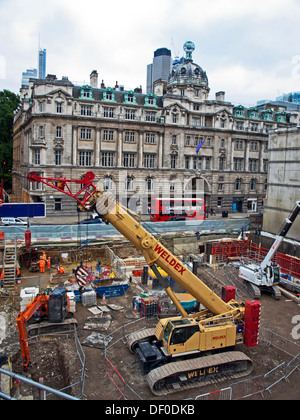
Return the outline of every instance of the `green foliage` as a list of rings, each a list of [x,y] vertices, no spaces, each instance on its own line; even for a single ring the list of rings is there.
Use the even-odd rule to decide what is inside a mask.
[[[12,168],[13,158],[13,143],[12,139],[13,129],[13,117],[14,119],[13,111],[17,108],[20,101],[20,97],[14,93],[7,90],[0,91],[0,163],[1,177],[3,164],[6,161],[4,183],[6,189],[11,188],[11,177],[10,172]]]

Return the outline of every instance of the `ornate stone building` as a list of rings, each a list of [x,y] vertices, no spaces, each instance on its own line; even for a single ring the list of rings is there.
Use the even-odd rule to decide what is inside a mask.
[[[76,214],[76,204],[66,196],[37,184],[29,184],[26,177],[30,171],[49,177],[79,178],[88,171],[93,171],[104,188],[113,189],[125,204],[137,205],[137,211],[146,212],[151,197],[170,196],[181,193],[188,195],[203,194],[208,208],[213,207],[217,211],[255,212],[261,210],[267,187],[268,159],[268,131],[294,125],[293,116],[282,110],[274,111],[270,109],[261,111],[256,108],[247,109],[225,101],[225,92],[218,92],[213,100],[208,99],[210,90],[206,72],[191,59],[195,44],[188,42],[184,47],[186,54],[185,62],[174,68],[167,83],[160,80],[154,81],[154,94],[143,94],[140,88],[130,92],[119,86],[106,87],[103,82],[99,84],[97,71],[91,72],[89,85],[75,86],[65,77],[60,80],[50,74],[44,80],[32,79],[29,86],[21,89],[21,103],[15,113],[14,130],[14,150],[13,191],[17,200],[46,202],[48,215]]]

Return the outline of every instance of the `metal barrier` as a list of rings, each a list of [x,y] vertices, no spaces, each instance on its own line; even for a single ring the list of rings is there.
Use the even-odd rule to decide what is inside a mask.
[[[200,400],[203,401],[218,401],[231,400],[232,398],[232,388],[230,387],[223,389],[200,395],[195,398],[196,401]]]
[[[113,237],[123,237],[112,225],[108,225],[104,224],[88,225],[81,224],[77,225],[35,225],[30,227],[32,242],[65,242],[76,241],[80,238],[85,240],[92,239],[99,239]],[[249,221],[247,217],[242,219],[224,219],[197,221],[160,222],[159,223],[147,222],[141,224],[149,233],[162,235],[175,233],[192,234],[198,231],[204,234],[211,233],[222,233],[236,231],[240,230]],[[5,226],[0,229],[4,231],[5,240],[16,240],[25,244],[25,232],[28,227]]]
[[[238,400],[259,394],[263,394],[266,390],[271,393],[271,389],[283,380],[288,381],[291,374],[296,370],[300,370],[300,346],[297,344],[267,329],[261,328],[260,340],[265,342],[265,344],[276,347],[287,354],[287,358],[292,358],[289,362],[285,361],[270,371],[264,374],[231,384],[228,388],[226,388],[197,396],[194,400],[219,400],[223,399],[234,400]],[[298,352],[293,358],[290,352]]]

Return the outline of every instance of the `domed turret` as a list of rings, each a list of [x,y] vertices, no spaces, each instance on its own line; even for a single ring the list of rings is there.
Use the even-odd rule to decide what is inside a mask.
[[[179,64],[178,66],[173,69],[169,77],[168,83],[168,87],[172,88],[177,85],[193,85],[198,88],[202,87],[209,92],[208,79],[206,73],[198,64],[194,63],[192,58],[192,54],[195,49],[194,42],[189,41],[184,44],[184,50],[186,53],[186,57],[183,63]]]

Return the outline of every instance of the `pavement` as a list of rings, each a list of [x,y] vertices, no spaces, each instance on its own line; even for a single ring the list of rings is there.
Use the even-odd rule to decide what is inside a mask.
[[[64,215],[60,215],[58,216],[50,216],[43,218],[38,218],[30,219],[30,225],[69,225],[78,224],[78,215],[74,216]],[[242,213],[235,212],[231,213],[228,213],[228,219],[235,219],[244,218],[250,215],[252,213]],[[220,212],[215,215],[208,215],[207,220],[223,219],[222,212]],[[141,215],[142,222],[150,222],[150,218],[149,215]],[[88,218],[88,214],[81,213],[79,221],[82,221]]]

